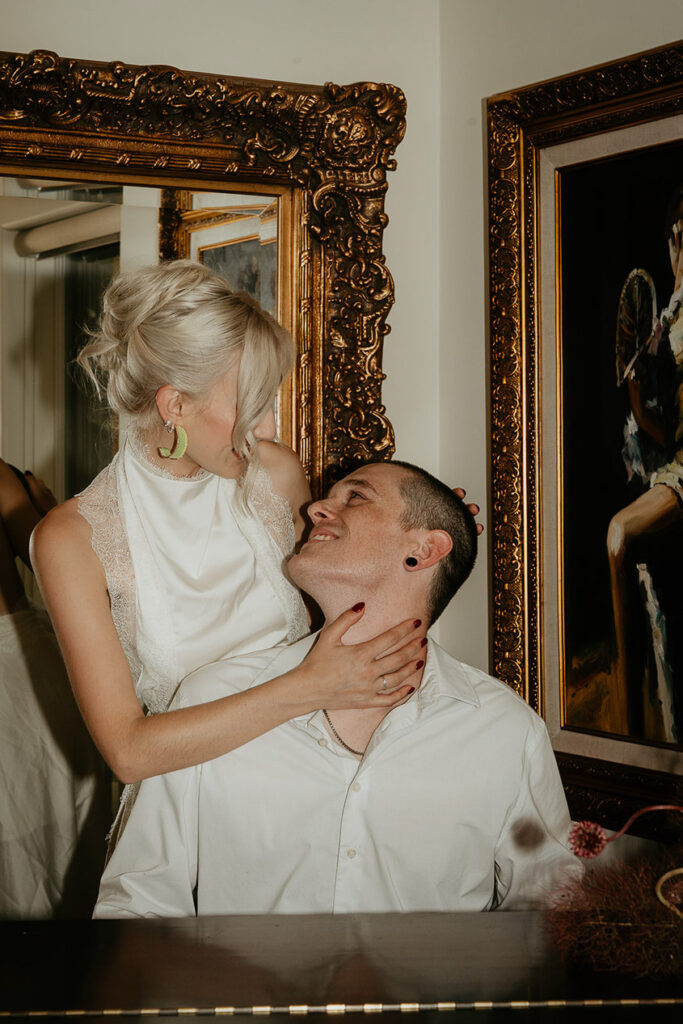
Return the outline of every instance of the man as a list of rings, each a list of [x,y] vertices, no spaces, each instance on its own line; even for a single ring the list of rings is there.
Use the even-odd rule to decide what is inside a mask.
[[[143,782],[127,827],[103,876],[95,917],[218,914],[480,910],[534,905],[546,897],[557,880],[578,868],[563,843],[570,825],[566,802],[544,724],[511,689],[480,671],[457,662],[430,640],[425,664],[419,659],[410,682],[417,688],[403,704],[391,710],[322,711],[293,720],[214,761]],[[476,526],[470,512],[449,489],[423,471],[399,462],[363,466],[333,487],[327,499],[310,505],[311,537],[289,564],[292,579],[315,598],[328,621],[358,601],[365,601],[365,613],[343,640],[355,644],[410,616],[432,623],[472,569],[476,553]],[[195,671],[181,686],[175,706],[205,702],[275,677],[301,661],[316,640],[308,637],[289,647],[235,658]]]

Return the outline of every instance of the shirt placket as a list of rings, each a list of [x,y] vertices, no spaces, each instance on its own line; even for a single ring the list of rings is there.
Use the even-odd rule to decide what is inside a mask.
[[[366,867],[367,847],[366,802],[368,782],[367,762],[365,758],[360,763],[350,756],[344,757],[347,788],[339,828],[339,841],[333,900],[333,913],[346,912],[349,906],[355,905],[355,896],[362,881]]]
[[[335,768],[343,778],[346,789],[339,825],[339,835],[332,912],[344,912],[357,889],[364,869],[364,860],[366,853],[366,832],[365,813],[368,773],[368,759],[373,756],[369,750],[360,761],[333,740],[324,726],[321,712],[317,712],[301,723],[320,747],[324,748],[334,760]]]

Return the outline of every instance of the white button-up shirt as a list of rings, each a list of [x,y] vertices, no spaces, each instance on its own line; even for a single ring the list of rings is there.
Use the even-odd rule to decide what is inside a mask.
[[[298,718],[209,763],[143,781],[127,826],[103,875],[95,917],[222,914],[481,910],[535,905],[549,895],[556,881],[581,870],[564,844],[570,823],[564,794],[544,723],[510,688],[482,672],[457,662],[431,641],[422,685],[408,702],[390,712],[375,731],[361,761],[342,748],[326,731],[321,712]],[[184,681],[173,707],[210,701],[282,674],[302,660],[314,640],[309,637],[287,648],[239,657],[199,669]]]

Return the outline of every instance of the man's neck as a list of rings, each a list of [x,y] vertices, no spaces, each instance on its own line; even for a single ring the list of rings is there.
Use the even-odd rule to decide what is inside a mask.
[[[426,612],[420,601],[410,594],[396,594],[390,595],[377,592],[365,592],[361,594],[335,595],[333,600],[327,602],[319,601],[326,622],[331,623],[343,612],[362,600],[365,606],[362,616],[344,635],[342,644],[358,644],[378,636],[404,621],[419,620],[426,622]]]
[[[357,644],[376,637],[402,622],[420,619],[426,626],[426,611],[412,596],[402,600],[396,597],[392,601],[377,592],[349,599],[349,605],[345,605],[336,594],[336,600],[322,607],[327,622],[333,621],[345,608],[365,598],[365,610],[360,620],[346,632],[341,642],[347,644]],[[364,751],[377,727],[392,709],[383,707],[329,712],[333,725],[345,743],[356,751]],[[417,670],[400,685],[418,688],[422,679],[422,668]],[[378,692],[382,691],[381,658],[378,662]],[[426,647],[423,653],[414,659],[415,663],[426,657]]]

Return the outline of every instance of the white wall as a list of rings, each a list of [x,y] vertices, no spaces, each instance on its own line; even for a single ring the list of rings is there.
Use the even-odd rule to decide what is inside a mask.
[[[396,283],[397,300],[390,318],[392,331],[385,344],[385,402],[396,431],[399,456],[422,464],[453,484],[460,483],[485,507],[487,463],[485,447],[486,427],[484,252],[484,141],[481,100],[489,95],[672,41],[683,35],[682,0],[471,0],[194,0],[116,0],[0,0],[1,48],[20,51],[43,47],[67,56],[135,63],[167,63],[191,70],[294,81],[346,83],[362,79],[393,82],[405,91],[408,102],[408,131],[397,152],[398,170],[389,177],[385,252]],[[488,659],[487,562],[484,549],[472,580],[441,621],[441,642],[465,660],[486,667]]]

